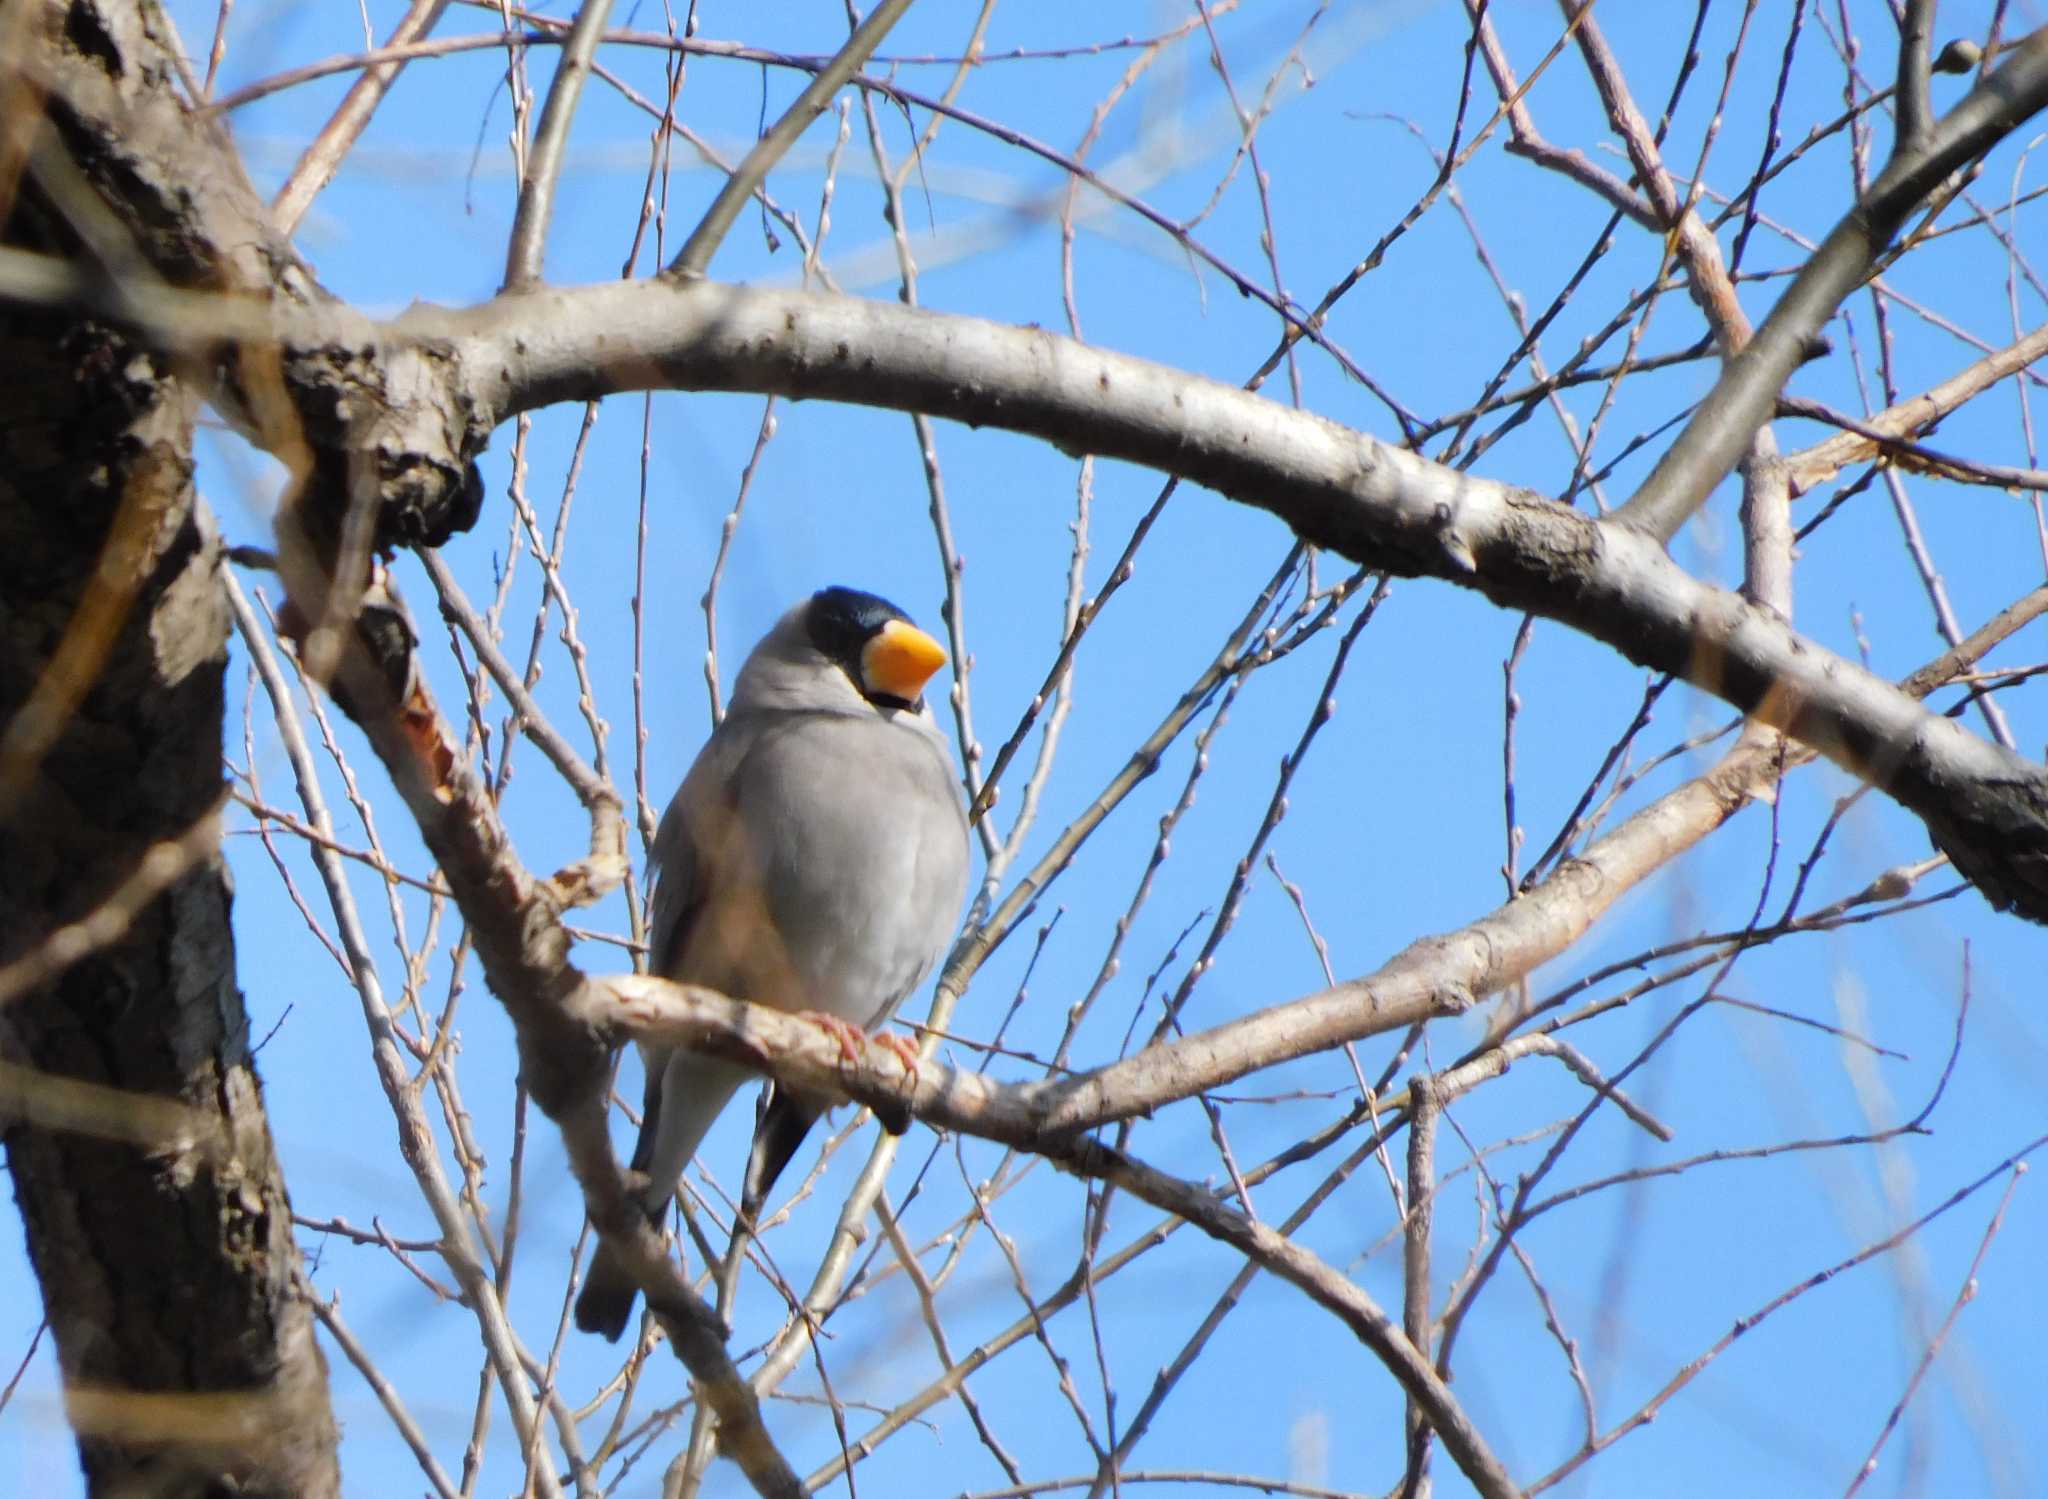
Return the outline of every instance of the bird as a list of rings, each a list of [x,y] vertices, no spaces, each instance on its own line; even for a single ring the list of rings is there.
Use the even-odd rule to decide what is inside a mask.
[[[968,827],[950,750],[922,694],[947,652],[895,605],[872,593],[833,585],[789,609],[749,654],[735,682],[728,710],[705,742],[662,818],[650,851],[649,969],[656,974],[820,1021],[846,1044],[884,1023],[930,971],[954,931],[968,881]],[[647,1091],[632,1166],[633,1200],[657,1224],[701,1139],[750,1072],[737,1064],[682,1048],[641,1045]],[[742,1215],[748,1222],[830,1099],[771,1084],[743,1180]],[[630,1316],[639,1288],[600,1244],[575,1305],[577,1327],[616,1342]]]

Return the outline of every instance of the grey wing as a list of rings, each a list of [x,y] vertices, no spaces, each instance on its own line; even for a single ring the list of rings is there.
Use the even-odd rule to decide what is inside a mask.
[[[734,757],[731,738],[714,731],[664,812],[650,850],[649,869],[653,880],[648,919],[648,972],[659,976],[676,977],[707,902],[713,880],[697,838],[704,821],[700,810],[709,801],[730,801],[729,773]],[[643,1100],[643,1123],[631,1165],[645,1171],[658,1137],[662,1083],[673,1049],[642,1043],[640,1050],[646,1079]]]
[[[653,880],[648,927],[648,972],[663,976],[672,973],[695,918],[701,911],[705,894],[699,879],[699,859],[685,805],[690,788],[688,779],[664,812],[650,851],[649,865]]]
[[[696,927],[722,878],[731,879],[736,871],[715,868],[719,849],[705,847],[704,840],[734,826],[742,770],[752,754],[757,735],[743,715],[729,715],[703,746],[663,815],[650,852],[649,865],[655,879],[649,907],[649,970],[673,978],[686,968]]]

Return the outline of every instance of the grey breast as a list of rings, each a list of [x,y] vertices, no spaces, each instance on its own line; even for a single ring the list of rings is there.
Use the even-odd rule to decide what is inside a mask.
[[[964,813],[946,749],[927,721],[863,714],[763,713],[748,735],[749,747],[735,782],[737,825],[744,829],[768,919],[799,993],[758,996],[785,1007],[823,1009],[868,1027],[880,1023],[923,978],[954,929],[966,885],[967,845]]]

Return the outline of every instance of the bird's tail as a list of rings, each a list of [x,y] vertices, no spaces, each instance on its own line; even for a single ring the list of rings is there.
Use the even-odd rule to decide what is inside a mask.
[[[795,1092],[773,1083],[764,1115],[758,1121],[743,1186],[742,1212],[750,1220],[754,1218],[767,1195],[817,1119],[824,1112],[827,1101]]]
[[[669,1054],[657,1086],[650,1084],[632,1166],[647,1182],[637,1199],[652,1221],[658,1222],[682,1171],[737,1088],[749,1075],[746,1069],[718,1059],[679,1049]],[[630,1317],[640,1287],[624,1266],[600,1243],[574,1307],[578,1328],[616,1342]]]
[[[600,1244],[593,1257],[583,1286],[575,1304],[575,1322],[581,1331],[601,1334],[607,1341],[616,1342],[630,1317],[639,1289],[637,1283],[604,1245]]]

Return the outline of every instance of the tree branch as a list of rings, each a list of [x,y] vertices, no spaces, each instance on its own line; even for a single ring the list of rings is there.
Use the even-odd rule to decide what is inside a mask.
[[[1556,619],[1609,644],[1634,662],[1682,677],[1821,752],[1919,814],[1934,841],[1996,907],[2048,921],[2048,773],[1916,706],[1894,687],[1793,632],[1780,618],[1689,576],[1635,527],[1592,519],[1524,491],[1450,470],[1340,425],[1204,379],[1035,330],[852,298],[663,280],[528,292],[464,310],[418,309],[385,326],[343,311],[284,307],[222,319],[250,336],[261,322],[283,346],[313,348],[293,377],[317,381],[384,363],[420,372],[405,406],[350,430],[381,433],[379,459],[399,477],[400,503],[445,513],[417,465],[395,461],[419,440],[435,473],[474,472],[468,446],[505,417],[553,402],[656,388],[774,392],[918,411],[1039,435],[1066,451],[1122,458],[1183,476],[1280,517],[1301,537],[1380,570],[1457,582],[1504,606]],[[158,298],[180,336],[194,336],[202,311],[188,292]],[[2035,51],[2048,79],[2048,38]],[[84,278],[49,274],[48,286]]]
[[[365,67],[329,120],[305,151],[272,201],[271,210],[280,232],[290,236],[316,196],[326,187],[405,65],[405,56],[375,61]],[[451,0],[413,0],[380,52],[406,53],[410,45],[427,37],[444,13]]]
[[[1883,173],[1809,258],[1747,347],[1730,359],[1720,379],[1634,496],[1616,512],[1616,519],[1662,542],[1669,540],[1746,450],[1754,430],[1766,419],[1806,345],[1870,271],[1907,217],[1947,175],[1987,150],[2048,102],[2048,28],[2016,44],[2007,59],[1919,141],[1902,140]]]
[[[1175,473],[1278,516],[1303,538],[1379,570],[1443,579],[1576,628],[1648,668],[1677,675],[1821,752],[1920,815],[1934,841],[1995,906],[2048,922],[2048,772],[1928,712],[1892,685],[1799,635],[1773,613],[1691,577],[1635,527],[1596,520],[1523,490],[1453,471],[1334,423],[1218,383],[1031,329],[838,296],[661,281],[538,292],[461,311],[425,309],[403,317],[391,332],[420,341],[423,356],[445,361],[495,421],[542,404],[644,388],[751,390],[907,409],[1038,435],[1069,452],[1121,458]],[[2039,45],[2048,81],[2048,38]]]
[[[827,65],[817,72],[796,99],[735,169],[664,275],[685,280],[700,279],[739,212],[774,166],[825,108],[832,97],[865,62],[907,8],[911,0],[882,0]]]
[[[584,0],[561,51],[534,138],[509,240],[504,285],[507,290],[522,290],[540,281],[546,235],[571,125],[583,86],[609,16],[612,0]]]
[[[1935,9],[1934,0],[1907,0],[1899,25],[1898,81],[1896,95],[1897,151],[1920,149],[1925,145],[1933,118],[1931,95],[1931,38]]]
[[[570,1001],[570,1013],[618,1041],[631,1037],[708,1052],[756,1068],[795,1088],[899,1111],[906,1107],[935,1127],[959,1130],[1044,1155],[1065,1170],[1106,1180],[1232,1245],[1339,1316],[1409,1391],[1462,1469],[1482,1493],[1507,1495],[1519,1492],[1430,1365],[1366,1293],[1293,1241],[1232,1207],[1218,1196],[1163,1173],[1074,1129],[1060,1115],[1061,1082],[1004,1085],[978,1072],[959,1071],[922,1061],[912,1070],[893,1049],[870,1040],[857,1060],[849,1060],[839,1039],[807,1019],[652,976],[630,974],[587,982]]]

